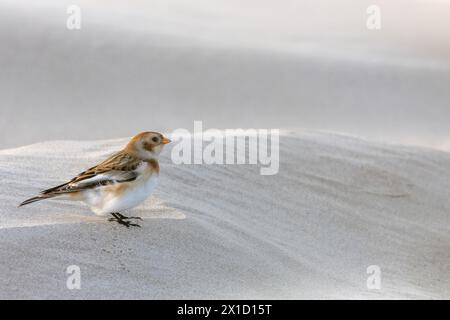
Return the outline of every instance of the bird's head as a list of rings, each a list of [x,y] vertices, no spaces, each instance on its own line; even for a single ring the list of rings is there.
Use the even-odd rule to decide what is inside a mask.
[[[162,150],[165,144],[171,143],[171,140],[165,137],[161,133],[155,132],[144,132],[137,135],[131,139],[126,148],[127,151],[131,153],[144,160],[154,159],[158,157]]]

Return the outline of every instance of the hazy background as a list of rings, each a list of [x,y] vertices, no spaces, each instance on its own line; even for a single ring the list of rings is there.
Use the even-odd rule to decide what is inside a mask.
[[[204,129],[213,127],[304,128],[341,132],[389,142],[426,145],[441,148],[450,148],[450,1],[401,0],[377,1],[353,0],[340,1],[182,0],[135,1],[99,0],[94,1],[64,0],[0,0],[0,148],[8,148],[45,140],[114,138],[128,136],[143,130],[171,131],[181,127],[192,130],[193,120],[204,120]],[[80,5],[82,12],[81,30],[66,29],[67,7],[70,3]],[[381,9],[381,30],[375,31],[366,29],[367,7],[376,3]]]

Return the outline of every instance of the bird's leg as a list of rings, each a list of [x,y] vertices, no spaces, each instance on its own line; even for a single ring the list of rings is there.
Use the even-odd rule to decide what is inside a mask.
[[[117,213],[114,214],[120,218],[120,219],[124,220],[128,220],[133,219],[142,220],[142,218],[140,217],[128,217],[121,214],[117,212]]]
[[[108,221],[115,221],[127,227],[128,228],[131,226],[140,227],[140,225],[126,221],[127,217],[124,216],[119,213],[111,213],[111,215],[115,218],[109,218]]]

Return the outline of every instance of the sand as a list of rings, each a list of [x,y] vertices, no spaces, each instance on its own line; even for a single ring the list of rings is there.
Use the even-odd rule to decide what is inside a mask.
[[[450,98],[450,3],[446,1],[400,0],[376,0],[382,10],[382,28],[378,32],[366,29],[366,8],[374,4],[372,0],[340,0],[290,1],[287,5],[274,0],[214,0],[136,0],[130,1],[114,0],[1,0],[0,5],[0,149],[11,148],[54,139],[95,140],[131,136],[141,131],[152,130],[170,132],[178,128],[192,129],[193,120],[202,120],[208,128],[303,128],[344,132],[374,140],[394,141],[398,143],[450,148],[449,104]],[[66,30],[67,5],[79,5],[82,11],[81,30]]]
[[[274,0],[191,0],[138,0],[125,2],[120,0],[1,0],[0,11],[0,299],[75,299],[270,298],[435,299],[450,298],[450,125],[449,1],[399,0],[378,0],[382,16],[382,28],[376,32],[366,29],[366,8],[374,2],[367,0],[341,0],[291,1],[286,5]],[[91,214],[84,204],[59,201],[44,201],[18,209],[17,204],[41,190],[63,182],[121,148],[130,136],[145,130],[168,132],[181,128],[192,131],[194,120],[202,120],[205,128],[282,129],[279,174],[261,177],[258,165],[175,165],[170,158],[170,147],[161,157],[161,181],[154,195],[141,206],[125,214],[143,216],[142,228],[128,229]],[[67,30],[67,6],[75,4],[83,10],[81,30]],[[66,269],[73,264],[81,268],[81,290],[68,290]],[[367,267],[375,265],[381,269],[381,290],[367,288]]]
[[[331,133],[297,130],[282,132],[280,139],[280,172],[275,176],[260,176],[258,166],[242,165],[173,165],[170,159],[170,147],[162,154],[160,183],[153,197],[127,214],[143,216],[142,228],[129,229],[91,214],[84,204],[64,201],[44,201],[20,208],[18,203],[42,189],[62,182],[122,147],[127,139],[95,141],[62,141],[46,142],[0,151],[0,201],[0,298],[63,299],[151,299],[198,298],[295,299],[300,298],[435,299],[450,298],[449,268],[450,264],[450,154],[432,149],[384,144]],[[77,264],[81,270],[81,290],[69,290],[66,286],[66,267]],[[377,264],[381,270],[381,290],[368,290],[366,268]]]

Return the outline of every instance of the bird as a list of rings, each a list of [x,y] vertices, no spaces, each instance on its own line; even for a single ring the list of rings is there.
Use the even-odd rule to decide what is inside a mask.
[[[107,221],[114,221],[129,228],[130,226],[141,227],[138,223],[133,223],[129,220],[137,219],[143,220],[139,217],[128,217],[121,214],[122,211],[136,207],[151,195],[157,184],[160,170],[159,161],[159,156],[165,145],[172,141],[159,132],[141,132],[132,138],[124,148],[97,165],[84,171],[66,183],[57,186],[43,191],[38,195],[22,202],[19,206],[20,207],[42,200],[56,198],[64,200],[82,201],[88,205],[93,213],[99,216],[113,215]]]

